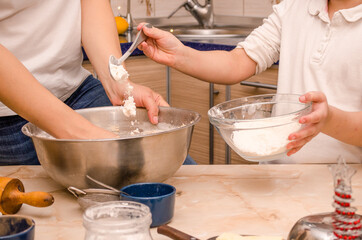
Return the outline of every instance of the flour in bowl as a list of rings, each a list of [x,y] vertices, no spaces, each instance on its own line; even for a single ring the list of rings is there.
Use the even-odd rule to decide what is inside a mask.
[[[291,133],[298,131],[301,127],[301,125],[297,120],[293,120],[293,116],[289,116],[285,117],[269,118],[261,120],[238,122],[234,124],[236,130],[232,132],[231,139],[236,148],[245,155],[253,157],[271,156],[282,153],[286,151],[286,146],[289,142],[288,137]]]
[[[121,137],[140,137],[152,134],[155,134],[175,129],[182,127],[182,125],[180,126],[176,126],[172,124],[168,123],[163,123],[153,124],[149,122],[140,122],[136,120],[130,122],[130,125],[127,125],[123,124],[119,126],[112,126],[110,130]]]

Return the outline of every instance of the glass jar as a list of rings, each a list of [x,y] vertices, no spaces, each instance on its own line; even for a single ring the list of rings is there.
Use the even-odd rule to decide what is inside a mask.
[[[97,204],[86,209],[83,215],[83,224],[86,230],[85,239],[89,240],[153,240],[150,234],[151,216],[149,208],[145,205],[140,203],[128,201],[114,201]]]

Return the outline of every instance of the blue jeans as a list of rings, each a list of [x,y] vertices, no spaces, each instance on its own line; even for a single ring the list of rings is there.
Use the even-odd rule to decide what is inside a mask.
[[[22,133],[21,129],[28,121],[17,115],[0,117],[0,165],[38,165],[39,163],[34,146],[31,139]],[[91,75],[90,74],[80,86],[64,103],[75,110],[85,108],[106,106],[110,106],[112,105],[100,81]],[[196,164],[194,160],[188,156],[186,159],[184,164]]]

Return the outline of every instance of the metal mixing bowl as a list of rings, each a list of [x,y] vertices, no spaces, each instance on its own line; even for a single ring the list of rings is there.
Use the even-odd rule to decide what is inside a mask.
[[[112,131],[126,133],[138,128],[141,134],[121,134],[121,138],[113,139],[89,140],[68,140],[51,138],[43,131],[31,123],[24,125],[22,129],[23,133],[32,138],[41,165],[54,180],[66,187],[72,186],[82,189],[100,187],[91,178],[117,188],[139,182],[161,182],[172,176],[181,166],[187,155],[191,140],[194,125],[200,120],[200,115],[192,111],[174,108],[160,107],[159,117],[158,132],[148,132],[149,128],[156,128],[149,123],[146,109],[137,108],[136,118],[128,118],[123,113],[123,107],[106,107],[92,108],[77,110],[77,112],[96,125]],[[164,124],[168,124],[166,129]]]
[[[266,94],[236,99],[219,104],[211,108],[208,113],[209,119],[229,146],[237,153],[246,160],[259,162],[279,159],[284,156],[287,151],[286,146],[288,142],[288,136],[292,133],[298,131],[302,126],[298,121],[300,117],[310,112],[311,108],[311,103],[306,104],[299,102],[300,95],[290,94]]]
[[[297,221],[290,231],[287,240],[333,240],[338,239],[334,233],[334,227],[336,214],[334,211],[329,213],[321,213],[307,216],[302,218]],[[357,240],[361,240],[362,238],[361,236],[353,239]],[[362,216],[357,214],[356,214],[361,220]]]

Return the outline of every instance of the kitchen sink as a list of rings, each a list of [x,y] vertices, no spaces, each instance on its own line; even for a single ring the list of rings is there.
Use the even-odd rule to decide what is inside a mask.
[[[163,27],[162,29],[171,33],[175,36],[182,41],[189,41],[198,42],[211,43],[231,45],[235,45],[239,42],[244,40],[250,33],[254,29],[250,28],[243,28],[231,27],[221,28],[205,29],[185,27],[169,27],[167,28]]]
[[[252,30],[253,29],[237,28],[218,28],[210,29],[188,28],[181,28],[177,27],[175,28],[164,28],[162,29],[167,30],[172,33],[176,36],[180,38],[245,38]]]
[[[170,19],[164,18],[154,18],[140,19],[136,22],[148,22],[161,29],[170,32],[182,41],[187,41],[213,43],[231,45],[235,45],[239,42],[244,40],[251,32],[254,29],[262,24],[262,18],[227,16],[221,16],[215,15],[214,28],[210,29],[202,29],[192,17],[174,17]]]

